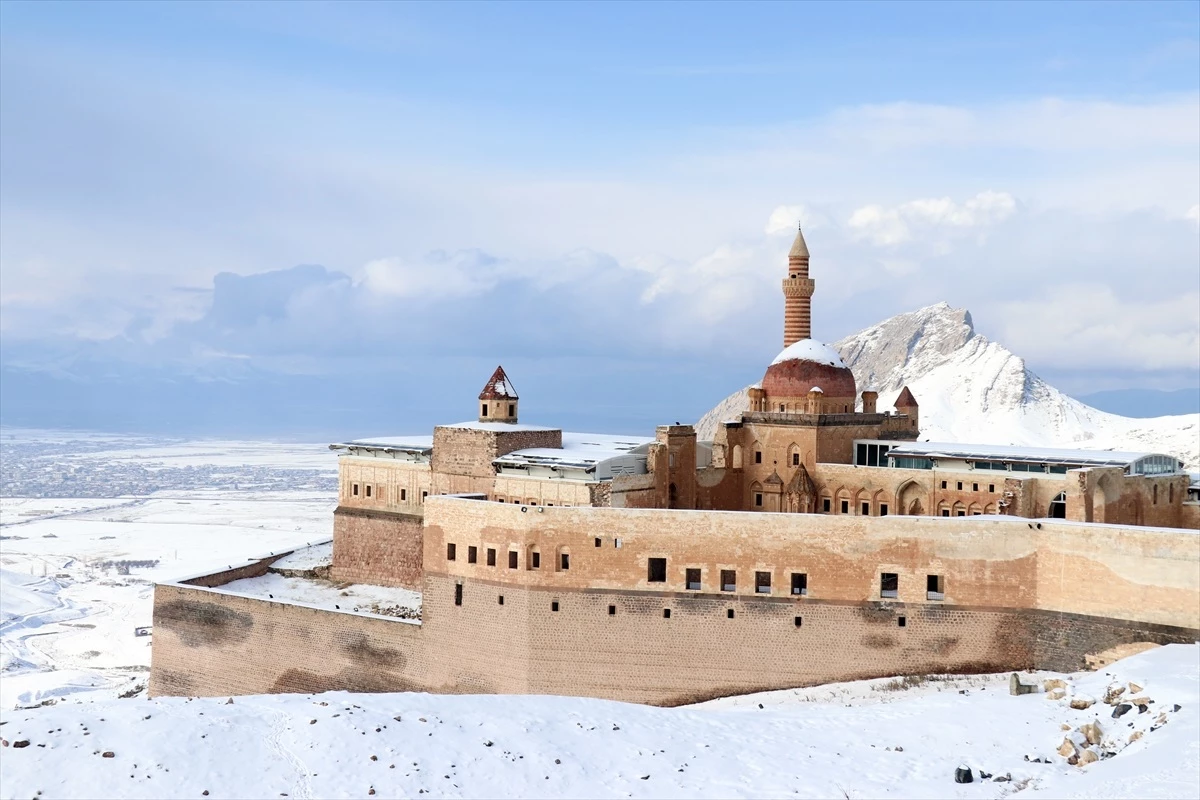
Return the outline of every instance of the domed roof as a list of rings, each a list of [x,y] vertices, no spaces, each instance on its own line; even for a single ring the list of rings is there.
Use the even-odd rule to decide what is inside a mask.
[[[797,398],[806,396],[813,388],[820,388],[827,398],[855,398],[856,386],[853,374],[835,350],[829,346],[811,339],[802,339],[786,348],[776,357],[768,368],[762,383],[764,391],[768,398],[777,397]]]

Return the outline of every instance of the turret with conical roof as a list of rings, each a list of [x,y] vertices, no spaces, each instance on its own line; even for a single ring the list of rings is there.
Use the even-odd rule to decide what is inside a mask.
[[[798,341],[811,338],[811,298],[816,284],[809,277],[809,252],[802,231],[798,226],[797,234],[788,255],[788,277],[783,280],[782,286],[785,299],[784,342],[785,348]]]
[[[518,396],[502,366],[498,366],[479,395],[479,422],[517,423],[518,419]]]

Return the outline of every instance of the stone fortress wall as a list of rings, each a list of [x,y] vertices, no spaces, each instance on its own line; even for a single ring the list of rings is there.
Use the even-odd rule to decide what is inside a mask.
[[[1084,657],[1131,641],[1196,641],[1200,636],[1200,536],[1175,530],[1015,519],[841,516],[525,506],[430,496],[423,517],[376,518],[379,541],[405,552],[421,551],[423,617],[420,625],[365,614],[343,613],[222,593],[222,575],[156,587],[152,694],[213,694],[327,690],[545,693],[595,696],[637,702],[677,704],[719,695],[896,674],[1083,667]],[[374,575],[394,557],[335,547],[335,576]],[[897,575],[895,598],[881,594],[883,573]],[[792,595],[792,573],[806,575],[806,594]],[[722,571],[733,573],[734,591],[722,591]],[[688,570],[699,570],[699,589],[688,589]],[[927,595],[931,575],[937,577],[941,595]]]

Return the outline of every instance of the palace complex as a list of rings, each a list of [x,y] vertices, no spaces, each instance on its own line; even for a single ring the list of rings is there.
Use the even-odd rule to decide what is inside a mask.
[[[338,443],[339,487],[329,576],[334,582],[408,588],[422,593],[420,624],[368,612],[321,609],[222,590],[223,584],[270,571],[279,554],[220,573],[157,586],[152,691],[160,695],[334,690],[564,693],[671,704],[726,694],[884,675],[1082,666],[1084,657],[1135,642],[1196,641],[1200,633],[1200,511],[1179,460],[1166,454],[920,442],[919,400],[905,388],[891,409],[878,409],[876,391],[861,388],[837,351],[811,338],[811,279],[807,243],[799,231],[787,258],[783,348],[748,394],[748,411],[721,423],[712,441],[698,441],[693,425],[661,425],[652,437],[576,433],[520,422],[518,393],[501,367],[479,393],[473,421],[436,426],[431,435],[377,437]]]

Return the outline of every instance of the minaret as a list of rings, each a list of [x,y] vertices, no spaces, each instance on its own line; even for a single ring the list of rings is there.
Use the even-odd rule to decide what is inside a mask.
[[[785,348],[799,340],[811,338],[811,298],[816,284],[809,277],[809,252],[802,232],[799,228],[788,256],[788,277],[781,282],[785,299],[784,340]]]

